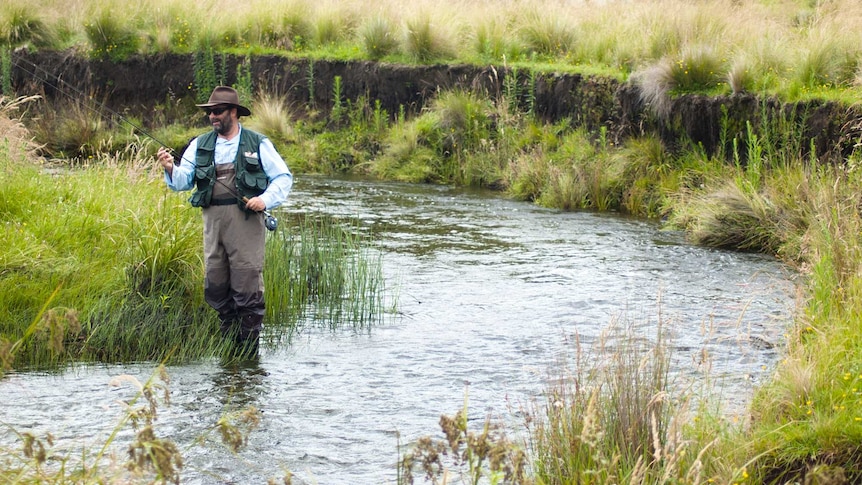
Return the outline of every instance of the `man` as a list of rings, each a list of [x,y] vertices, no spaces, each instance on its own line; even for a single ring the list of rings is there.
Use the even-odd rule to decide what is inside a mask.
[[[204,228],[205,283],[204,294],[206,302],[218,312],[222,334],[236,342],[243,353],[256,356],[265,312],[263,276],[266,231],[263,212],[281,205],[287,198],[293,183],[293,176],[269,139],[262,135],[242,127],[238,118],[251,115],[250,110],[239,103],[238,93],[233,88],[220,86],[214,89],[207,103],[197,105],[205,111],[213,130],[192,140],[178,161],[164,146],[158,150],[158,159],[165,172],[165,180],[169,188],[178,191],[196,189],[189,200],[193,206],[202,208]]]

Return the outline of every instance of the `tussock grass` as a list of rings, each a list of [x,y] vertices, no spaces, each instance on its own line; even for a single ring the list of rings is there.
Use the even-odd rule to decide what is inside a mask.
[[[252,104],[252,110],[253,116],[247,121],[248,126],[265,133],[279,146],[291,141],[294,137],[294,131],[292,123],[297,117],[293,112],[288,104],[286,97],[264,91],[257,96]]]
[[[406,26],[403,36],[402,49],[414,62],[423,63],[428,63],[432,61],[453,58],[455,51],[452,33],[445,24],[433,22],[429,13],[422,12],[413,17],[406,20]]]
[[[708,408],[691,409],[698,396],[690,385],[673,382],[670,378],[670,339],[662,330],[664,325],[660,321],[652,335],[643,335],[630,323],[621,319],[614,321],[591,350],[585,350],[576,341],[571,363],[559,366],[560,375],[552,379],[544,398],[529,415],[530,446],[537,483],[559,484],[568,483],[725,483],[733,474],[730,453],[722,460],[719,448],[724,439],[732,437],[732,430],[710,414]],[[700,420],[691,420],[695,412]]]
[[[7,3],[0,10],[0,43],[12,46],[20,46],[27,45],[37,48],[49,47],[57,44],[58,32],[42,15],[39,11],[24,6]]]
[[[858,69],[857,55],[862,44],[862,6],[851,0],[813,3],[792,1],[762,2],[655,0],[633,3],[623,0],[598,2],[577,1],[562,8],[556,2],[504,3],[483,0],[466,5],[456,2],[437,3],[433,10],[395,0],[369,4],[365,1],[321,2],[254,0],[225,11],[209,1],[189,3],[172,0],[149,0],[131,9],[112,0],[86,4],[87,15],[68,15],[79,10],[67,2],[40,0],[30,10],[13,5],[0,12],[7,20],[4,36],[11,44],[60,49],[73,47],[90,51],[93,56],[122,57],[139,52],[184,52],[204,46],[216,49],[273,49],[289,53],[346,57],[365,56],[423,63],[445,61],[551,64],[556,69],[577,69],[599,66],[617,71],[623,77],[655,67],[682,65],[676,74],[678,86],[722,92],[744,89],[802,99],[855,88]],[[261,10],[272,14],[261,17]]]
[[[379,60],[387,56],[396,52],[399,46],[398,35],[394,24],[387,16],[379,15],[366,20],[359,28],[358,33],[365,53],[371,60]]]
[[[93,9],[92,14],[82,27],[89,43],[91,56],[99,59],[121,60],[139,52],[142,42],[142,37],[132,19],[127,15],[117,15],[113,8]]]
[[[529,14],[524,20],[519,31],[519,36],[522,40],[528,53],[545,58],[565,57],[574,47],[577,39],[577,30],[567,22],[566,16],[554,15],[549,15],[545,12],[536,12]]]

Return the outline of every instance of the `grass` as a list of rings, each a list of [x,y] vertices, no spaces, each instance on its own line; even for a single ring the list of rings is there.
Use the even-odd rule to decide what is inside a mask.
[[[40,49],[82,49],[94,57],[117,59],[139,53],[190,52],[203,48],[244,52],[259,49],[291,55],[428,63],[453,62],[505,65],[529,65],[539,69],[593,72],[598,69],[618,77],[651,80],[640,73],[668,70],[672,87],[680,91],[738,92],[747,91],[779,95],[789,100],[844,96],[843,92],[858,93],[858,55],[862,32],[862,6],[851,0],[816,2],[793,0],[738,2],[727,0],[691,3],[680,0],[651,0],[634,4],[621,0],[599,2],[578,1],[563,8],[546,0],[502,5],[486,0],[465,5],[455,2],[438,3],[431,9],[397,0],[368,5],[364,2],[319,2],[258,0],[237,5],[229,11],[214,9],[210,1],[180,3],[174,0],[149,0],[131,9],[108,0],[93,3],[40,0],[33,4],[12,3],[0,10],[0,41],[12,47],[25,46]],[[264,20],[255,13],[262,11],[273,12]],[[122,8],[126,15],[113,15]],[[79,11],[87,15],[67,15]]]

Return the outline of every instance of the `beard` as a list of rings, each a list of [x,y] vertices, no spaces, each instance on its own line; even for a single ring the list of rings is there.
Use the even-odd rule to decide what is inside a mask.
[[[234,123],[233,119],[228,116],[226,116],[219,120],[212,125],[215,132],[219,135],[225,135],[230,133],[234,127]]]

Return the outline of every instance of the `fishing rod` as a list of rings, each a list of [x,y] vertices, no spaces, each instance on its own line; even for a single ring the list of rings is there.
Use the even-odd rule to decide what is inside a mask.
[[[28,63],[35,70],[31,70],[18,63],[14,56],[10,56],[14,66],[46,84],[73,101],[87,100],[82,104],[88,109],[96,113],[101,117],[105,117],[106,112],[126,123],[134,129],[163,147],[173,155],[177,166],[181,165],[182,160],[192,164],[194,163],[175,150],[138,125],[105,104],[92,99],[75,87],[62,79],[57,75],[53,75],[40,66],[26,59],[21,59]],[[214,175],[206,178],[211,182],[218,183],[237,199],[247,204],[250,199],[240,195],[237,191],[220,180]],[[262,212],[265,217],[264,221],[266,229],[270,231],[276,230],[278,221],[270,212],[264,209]],[[80,97],[75,98],[57,84],[60,84]],[[56,79],[56,85],[47,77],[51,76]],[[41,77],[36,71],[42,72]],[[97,105],[98,109],[89,103]]]

